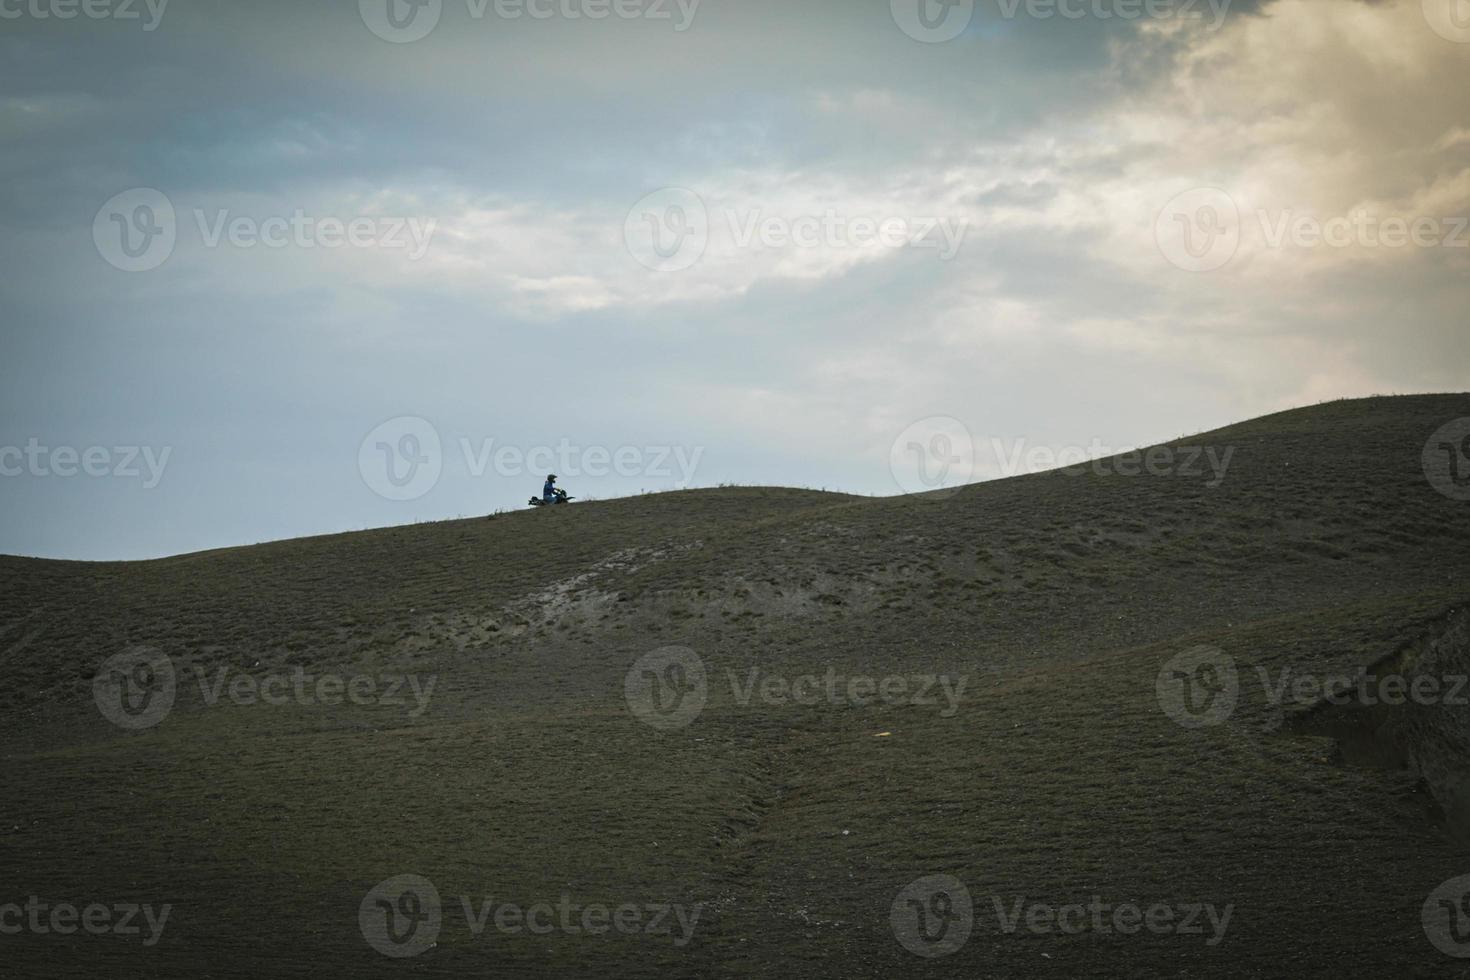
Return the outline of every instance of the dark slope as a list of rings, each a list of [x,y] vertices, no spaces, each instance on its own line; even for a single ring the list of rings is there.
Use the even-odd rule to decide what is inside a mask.
[[[1316,679],[1347,674],[1409,643],[1469,597],[1470,504],[1438,493],[1420,465],[1425,441],[1442,423],[1470,415],[1470,396],[1444,395],[1339,402],[1267,417],[1177,442],[1233,454],[1218,486],[1203,459],[1196,474],[1045,473],[924,497],[871,499],[772,489],[703,490],[226,550],[144,563],[91,565],[1,559],[0,657],[8,668],[0,781],[0,876],[21,899],[173,901],[176,919],[155,948],[103,938],[7,937],[19,964],[47,962],[46,975],[97,975],[96,957],[119,976],[584,974],[849,976],[1302,975],[1457,975],[1424,935],[1419,909],[1432,889],[1470,866],[1417,772],[1341,766],[1328,737],[1298,735],[1290,717],[1311,704],[1272,698],[1283,671]],[[555,903],[565,894],[575,903],[705,903],[690,943],[644,935],[471,932],[459,899]],[[207,705],[196,674],[291,671],[412,675],[437,684],[424,712],[388,705]],[[1090,902],[1232,906],[1224,938],[1087,929],[1077,935],[998,929],[996,904]],[[440,945],[416,958],[392,962],[369,949],[357,927],[358,904],[377,881],[407,871],[431,878],[445,901]],[[100,662],[137,643],[169,655],[179,672],[178,704],[161,724],[134,735],[105,722],[90,695]],[[890,907],[911,881],[942,872],[962,880],[974,900],[973,933],[958,953],[927,961],[895,941]],[[624,681],[637,658],[671,643],[692,649],[707,672],[707,705],[687,727],[659,731],[630,712]],[[944,676],[966,684],[954,705],[740,699],[754,669],[759,678]],[[1168,717],[1157,689],[1162,664],[1203,643],[1231,662],[1239,678],[1238,707],[1219,725],[1186,729]]]

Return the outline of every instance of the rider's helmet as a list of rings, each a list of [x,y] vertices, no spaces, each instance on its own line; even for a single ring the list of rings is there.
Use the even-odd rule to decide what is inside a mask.
[[[558,477],[554,474],[547,474],[547,481],[555,481]]]

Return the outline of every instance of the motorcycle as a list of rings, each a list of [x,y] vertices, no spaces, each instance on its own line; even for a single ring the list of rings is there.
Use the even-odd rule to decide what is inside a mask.
[[[531,497],[528,502],[532,507],[539,507],[565,504],[577,498],[569,496],[565,490],[557,489],[554,492],[554,499],[549,502],[539,497]]]

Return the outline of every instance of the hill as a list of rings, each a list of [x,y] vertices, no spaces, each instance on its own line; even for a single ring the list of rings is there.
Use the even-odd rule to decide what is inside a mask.
[[[0,937],[9,967],[26,976],[747,976],[1210,976],[1463,975],[1427,934],[1421,911],[1436,888],[1469,870],[1470,711],[1449,687],[1466,673],[1470,506],[1425,473],[1426,441],[1445,424],[1470,415],[1470,394],[1348,400],[1273,415],[1170,443],[1155,453],[918,496],[870,498],[772,488],[706,489],[267,544],[136,563],[78,563],[0,557],[0,789],[0,901],[171,906],[158,935],[24,933]],[[1371,666],[1442,683],[1398,704],[1327,695]],[[1200,462],[1206,450],[1228,463],[1219,480]],[[414,930],[409,908],[438,911]]]

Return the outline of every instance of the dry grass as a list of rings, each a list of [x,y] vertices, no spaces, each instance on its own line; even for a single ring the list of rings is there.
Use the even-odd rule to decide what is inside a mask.
[[[1360,399],[1282,414],[1180,442],[1236,449],[1223,484],[1208,489],[1203,478],[1043,474],[970,487],[948,498],[866,498],[754,487],[702,490],[255,546],[127,565],[0,559],[0,661],[5,667],[0,775],[0,903],[35,894],[57,901],[171,902],[177,909],[161,942],[148,950],[117,937],[3,936],[6,976],[525,976],[1110,976],[1455,975],[1420,931],[1419,904],[1470,860],[1413,774],[1335,765],[1328,739],[1289,736],[1256,671],[1350,672],[1397,649],[1466,597],[1470,506],[1435,493],[1419,469],[1424,438],[1447,419],[1470,415],[1470,396]],[[664,937],[469,933],[457,897],[554,904],[565,893],[578,903],[705,903],[693,941],[679,948]],[[1096,895],[1113,902],[1210,902],[1235,906],[1227,938],[999,933],[990,898],[1064,903]],[[206,706],[192,678],[223,666],[258,676],[290,669],[438,677],[427,712],[380,706]],[[952,716],[938,706],[739,703],[728,678],[764,675],[963,675],[968,685]],[[415,959],[390,962],[368,949],[357,929],[357,903],[376,881],[406,871],[433,879],[448,907],[439,946]],[[157,728],[125,735],[99,716],[89,686],[101,660],[137,643],[171,655],[185,676],[175,711]],[[936,872],[959,876],[976,899],[976,932],[954,956],[921,961],[894,941],[888,907],[907,882]],[[1241,705],[1223,726],[1185,730],[1160,711],[1154,682],[1165,659],[1203,642],[1232,655],[1242,672]],[[709,672],[709,704],[688,728],[658,732],[632,716],[623,680],[636,658],[667,643],[695,649]]]

